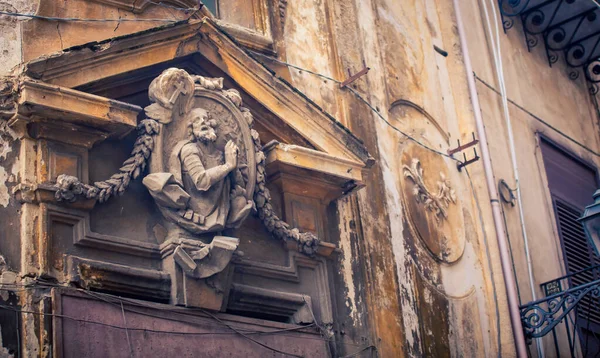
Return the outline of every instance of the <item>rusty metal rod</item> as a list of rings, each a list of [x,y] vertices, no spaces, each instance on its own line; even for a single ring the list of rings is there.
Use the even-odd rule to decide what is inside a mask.
[[[458,143],[458,147],[453,149],[448,149],[447,153],[449,154],[447,155],[452,155],[457,152],[463,151],[463,150],[468,148],[479,143],[479,140],[478,140],[474,138],[473,141],[470,142],[462,145],[460,145],[460,140]]]
[[[349,75],[351,76],[340,84],[340,88],[343,88],[349,85],[355,81],[362,76],[368,73],[370,69],[370,68],[365,66],[362,70],[355,74],[353,75]]]

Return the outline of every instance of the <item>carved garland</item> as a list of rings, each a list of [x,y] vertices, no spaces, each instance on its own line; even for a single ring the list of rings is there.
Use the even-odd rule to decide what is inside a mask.
[[[257,166],[257,185],[255,190],[254,199],[259,218],[263,221],[268,231],[272,233],[277,238],[281,240],[293,240],[297,242],[299,251],[312,256],[315,254],[320,240],[313,234],[309,232],[301,232],[296,228],[292,228],[275,214],[271,202],[271,198],[269,190],[266,186],[265,159],[257,130],[251,129],[251,134],[254,141]]]
[[[154,146],[154,138],[159,132],[159,123],[153,119],[144,119],[137,125],[138,136],[134,145],[131,155],[123,164],[117,173],[113,174],[108,180],[97,182],[92,185],[84,184],[77,177],[61,174],[57,178],[55,198],[59,201],[75,202],[80,195],[89,199],[97,199],[101,204],[116,194],[122,195],[130,184],[131,179],[137,179],[145,169]]]
[[[73,202],[80,197],[84,197],[88,199],[97,199],[101,204],[117,194],[122,195],[130,183],[131,179],[136,179],[145,170],[154,146],[154,137],[159,134],[159,123],[156,119],[146,118],[137,125],[138,136],[130,157],[123,164],[117,173],[111,176],[108,180],[97,182],[92,185],[83,183],[76,177],[65,175],[59,175],[55,186],[57,190],[55,194],[55,200]],[[256,186],[253,197],[257,214],[269,232],[279,240],[294,240],[298,245],[298,251],[314,257],[320,241],[315,235],[309,232],[301,232],[296,228],[292,228],[275,214],[271,202],[270,190],[266,187],[265,155],[263,151],[258,132],[251,128],[251,134],[254,144],[257,171]],[[239,108],[251,127],[253,122],[252,115],[248,109],[242,106],[241,99],[237,100],[231,97],[227,90],[221,93]],[[199,76],[193,76],[194,80],[203,88],[214,90],[221,86],[216,86],[210,79]],[[150,108],[146,106],[146,113],[151,114]]]

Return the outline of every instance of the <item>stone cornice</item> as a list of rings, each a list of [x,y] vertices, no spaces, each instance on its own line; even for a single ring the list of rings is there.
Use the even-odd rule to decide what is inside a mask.
[[[338,177],[342,179],[360,181],[362,178],[361,172],[362,164],[355,161],[342,159],[322,152],[299,146],[279,143],[270,148],[264,148],[267,155],[267,165],[276,161],[319,172]]]
[[[30,136],[49,138],[89,148],[99,141],[109,137],[119,137],[125,135],[137,125],[137,114],[141,111],[140,107],[75,90],[54,85],[24,79],[17,85],[18,95],[16,99],[16,113],[9,121],[9,125],[14,126],[31,123],[28,129]],[[65,131],[74,134],[65,136]]]
[[[153,4],[153,1],[149,0],[89,0],[87,1],[100,3],[130,11],[134,13],[141,13],[149,6]],[[164,1],[164,0],[159,3],[166,3],[173,6],[185,8],[193,8],[198,6],[198,2],[193,0],[172,0]]]
[[[270,111],[308,140],[317,149],[333,156],[363,163],[367,167],[373,164],[373,160],[360,140],[353,136],[351,132],[291,85],[279,78],[267,68],[253,58],[235,42],[232,37],[222,31],[213,20],[206,18],[200,20],[190,20],[100,42],[91,43],[66,50],[62,53],[32,61],[27,65],[26,74],[52,84],[69,87],[75,87],[144,67],[151,66],[195,53],[200,53],[230,77],[246,92],[252,96]]]

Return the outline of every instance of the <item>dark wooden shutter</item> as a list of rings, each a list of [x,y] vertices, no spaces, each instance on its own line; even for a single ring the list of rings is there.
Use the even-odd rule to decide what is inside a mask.
[[[558,227],[562,242],[564,256],[568,273],[572,273],[584,270],[592,266],[600,264],[600,259],[596,256],[587,240],[585,233],[582,226],[577,220],[582,215],[582,211],[566,203],[559,199],[554,199],[555,211]],[[586,296],[579,305],[578,316],[585,320],[589,319],[593,323],[600,325],[600,307],[598,307],[596,302],[592,302],[589,297]],[[572,287],[593,281],[599,279],[598,274],[598,270],[587,270],[571,277],[570,284]]]
[[[595,169],[589,167],[546,141],[542,140],[541,146],[549,187],[552,197],[557,225],[562,247],[567,275],[586,270],[571,277],[568,284],[572,287],[600,279],[598,269],[585,270],[600,263],[600,258],[596,256],[588,241],[582,226],[577,220],[582,214],[585,207],[593,202],[593,195],[598,185]],[[595,300],[586,297],[577,305],[577,323],[580,341],[585,352],[600,352],[596,337],[600,336],[600,308]]]

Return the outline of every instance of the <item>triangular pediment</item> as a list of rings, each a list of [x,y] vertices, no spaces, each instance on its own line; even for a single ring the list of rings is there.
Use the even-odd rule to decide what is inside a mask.
[[[30,62],[26,68],[26,75],[52,85],[74,89],[113,99],[128,102],[136,93],[126,89],[137,82],[139,88],[147,88],[147,83],[166,67],[181,67],[193,73],[215,77],[224,77],[226,84],[241,91],[245,101],[256,116],[259,129],[264,137],[322,153],[322,160],[342,160],[358,170],[371,165],[373,160],[360,140],[334,118],[325,112],[307,97],[254,58],[209,19],[185,21],[99,42],[90,43]],[[311,161],[317,157],[307,156],[306,160]],[[141,98],[146,94],[138,94]]]

